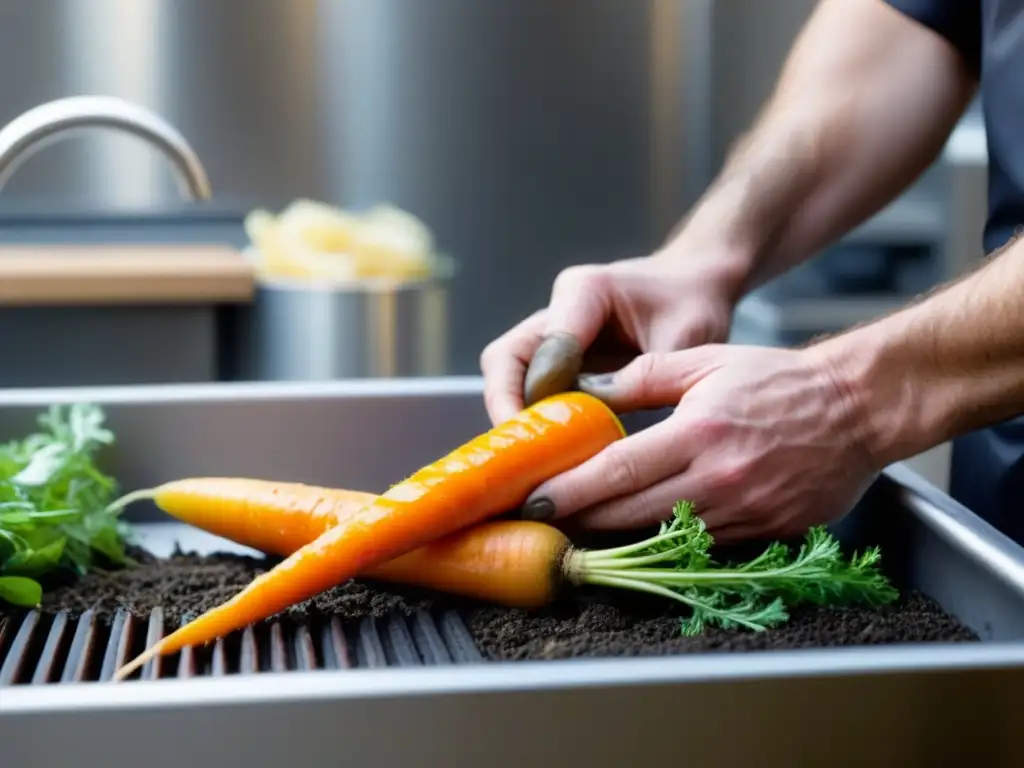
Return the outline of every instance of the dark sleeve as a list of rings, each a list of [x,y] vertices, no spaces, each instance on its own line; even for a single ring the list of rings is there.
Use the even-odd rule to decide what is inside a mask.
[[[970,68],[976,73],[980,72],[981,54],[981,0],[885,0],[889,5],[943,37],[959,51]]]

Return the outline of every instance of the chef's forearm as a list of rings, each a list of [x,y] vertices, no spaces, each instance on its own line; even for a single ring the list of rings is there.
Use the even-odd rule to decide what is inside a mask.
[[[976,86],[959,58],[948,44],[878,0],[826,0],[818,6],[793,48],[774,92],[752,130],[736,144],[719,176],[663,248],[663,254],[685,260],[707,260],[708,272],[730,282],[737,296],[805,259],[873,214],[907,186],[936,156]]]
[[[808,348],[833,374],[863,429],[859,437],[881,466],[906,458],[952,438],[1024,413],[1024,274],[1024,239],[1008,245],[979,269],[898,313]]]

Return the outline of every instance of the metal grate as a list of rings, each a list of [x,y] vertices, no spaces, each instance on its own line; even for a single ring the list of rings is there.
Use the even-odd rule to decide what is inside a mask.
[[[250,627],[204,648],[187,648],[179,654],[150,661],[135,677],[144,679],[179,678],[272,672],[457,664],[481,661],[482,657],[460,615],[450,610],[435,616],[423,611],[410,616],[394,615],[384,618],[365,618],[349,625],[336,618],[307,624],[273,623]],[[118,667],[165,635],[163,612],[157,607],[146,620],[119,610],[111,622],[101,621],[90,611],[75,618],[66,613],[46,615],[35,612],[0,619],[0,686],[109,681]]]

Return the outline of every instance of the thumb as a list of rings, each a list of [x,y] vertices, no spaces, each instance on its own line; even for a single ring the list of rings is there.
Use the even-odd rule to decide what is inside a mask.
[[[609,313],[608,293],[604,288],[600,267],[583,266],[570,268],[562,272],[555,281],[550,302],[545,314],[546,320],[541,343],[532,356],[524,381],[524,404],[529,405],[548,396],[572,389],[582,367],[585,351],[594,341],[607,321]]]
[[[723,363],[722,345],[706,345],[681,351],[669,353],[650,353],[639,356],[626,366],[614,373],[579,377],[579,389],[601,399],[617,413],[677,406],[686,391]]]

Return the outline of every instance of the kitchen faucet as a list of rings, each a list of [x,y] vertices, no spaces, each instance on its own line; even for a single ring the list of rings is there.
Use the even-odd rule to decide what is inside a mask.
[[[74,96],[47,102],[25,112],[0,129],[0,190],[23,163],[42,148],[89,128],[108,128],[137,136],[159,149],[172,163],[182,195],[195,200],[210,200],[211,191],[206,172],[196,153],[183,136],[163,118],[147,109],[119,98],[104,96]]]

